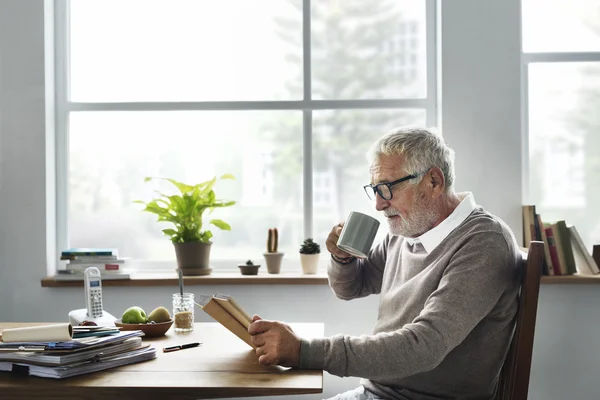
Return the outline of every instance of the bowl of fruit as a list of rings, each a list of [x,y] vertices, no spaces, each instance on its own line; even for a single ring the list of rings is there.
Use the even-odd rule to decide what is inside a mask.
[[[164,307],[160,306],[153,310],[150,314],[146,315],[145,311],[140,306],[134,306],[126,309],[121,318],[115,321],[115,326],[119,327],[123,331],[139,330],[143,331],[146,338],[159,337],[165,335],[174,322],[168,310]]]

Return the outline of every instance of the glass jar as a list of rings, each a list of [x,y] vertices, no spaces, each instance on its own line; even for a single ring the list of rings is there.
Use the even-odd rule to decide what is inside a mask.
[[[194,293],[182,293],[184,294],[176,293],[173,296],[173,308],[174,328],[175,332],[189,332],[193,330],[194,324]]]

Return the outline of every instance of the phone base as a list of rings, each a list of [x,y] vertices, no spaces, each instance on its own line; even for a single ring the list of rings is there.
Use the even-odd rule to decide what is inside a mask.
[[[92,318],[87,315],[87,309],[84,308],[70,311],[68,315],[70,324],[76,326],[80,324],[85,321],[95,322],[99,326],[114,326],[114,321],[117,319],[109,313],[103,310],[103,316],[96,318]]]

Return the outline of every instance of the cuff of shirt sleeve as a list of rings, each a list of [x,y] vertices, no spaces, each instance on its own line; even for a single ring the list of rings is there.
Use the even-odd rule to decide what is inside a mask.
[[[301,343],[299,365],[299,369],[317,369],[321,370],[324,369],[324,339],[301,339]]]

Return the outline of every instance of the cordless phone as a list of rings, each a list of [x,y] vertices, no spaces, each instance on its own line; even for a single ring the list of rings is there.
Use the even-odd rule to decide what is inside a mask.
[[[95,267],[88,267],[84,273],[84,281],[85,299],[87,312],[87,316],[93,319],[103,317],[102,291],[101,275],[99,269]]]

